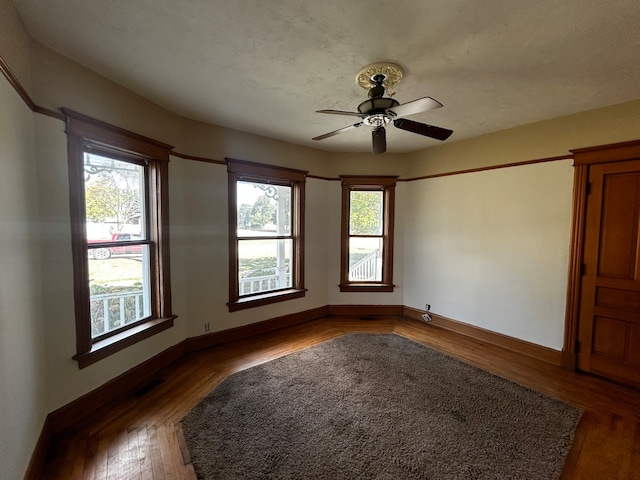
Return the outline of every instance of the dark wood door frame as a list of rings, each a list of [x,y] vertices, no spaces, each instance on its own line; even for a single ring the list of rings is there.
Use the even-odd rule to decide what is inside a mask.
[[[569,269],[565,321],[565,332],[562,356],[563,366],[568,369],[576,370],[576,363],[578,336],[578,322],[580,310],[580,294],[582,286],[582,269],[584,249],[586,212],[589,170],[590,165],[640,159],[640,140],[571,150],[574,157],[574,174],[572,223],[570,239]]]

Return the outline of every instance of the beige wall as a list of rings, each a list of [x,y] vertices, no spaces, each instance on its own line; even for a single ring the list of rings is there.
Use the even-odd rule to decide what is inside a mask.
[[[634,101],[539,122],[457,142],[445,143],[439,146],[422,151],[408,154],[411,166],[406,175],[413,177],[456,171],[493,165],[498,165],[549,157],[569,155],[571,149],[635,140],[640,139],[640,100]]]
[[[204,323],[210,323],[212,332],[326,305],[326,257],[324,240],[326,213],[322,206],[323,189],[318,185],[324,181],[310,179],[308,183],[306,265],[308,294],[302,299],[232,313],[228,313],[227,177],[226,166],[171,157],[170,165],[170,193],[172,292],[174,311],[178,316],[175,327],[126,349],[82,370],[71,358],[75,345],[66,147],[63,121],[47,118],[37,122],[36,143],[39,172],[43,187],[40,204],[49,225],[42,238],[49,251],[43,265],[44,290],[43,303],[57,306],[48,319],[53,332],[46,337],[48,392],[48,408],[54,410],[186,338],[204,333]],[[216,158],[230,157],[300,168],[316,165],[322,169],[322,152],[214,126],[208,126],[180,118],[101,78],[42,46],[35,46],[36,103],[52,109],[67,106],[161,141],[181,146],[180,153]]]
[[[48,411],[52,411],[182,340],[185,336],[186,329],[185,324],[178,321],[173,329],[168,330],[144,342],[139,343],[80,371],[77,364],[71,357],[75,351],[75,334],[72,255],[70,246],[71,242],[66,145],[64,123],[56,119],[39,115],[36,122],[35,148],[38,167],[39,206],[42,223],[40,239],[43,252],[41,264],[42,301],[46,308],[46,320],[47,324],[45,340]]]
[[[48,409],[45,369],[45,338],[48,328],[43,311],[40,277],[40,223],[38,211],[38,194],[34,150],[33,115],[7,83],[0,81],[0,155],[2,172],[0,178],[0,478],[20,478],[27,466]]]
[[[204,334],[204,323],[210,323],[212,331],[223,330],[283,315],[326,305],[327,248],[326,237],[327,210],[324,206],[325,181],[308,178],[306,188],[306,207],[305,279],[308,292],[304,298],[247,310],[229,313],[226,304],[228,300],[228,221],[227,198],[227,171],[225,166],[184,160],[172,156],[171,169],[171,245],[174,312],[186,319],[187,337]],[[182,198],[178,199],[174,193],[177,182],[184,184]],[[177,267],[183,267],[183,274],[176,276]],[[178,203],[183,213],[177,214]],[[176,175],[176,165],[180,170],[180,176]]]
[[[181,153],[219,160],[223,160],[227,157],[305,170],[314,175],[327,176],[330,155],[324,152],[264,137],[205,123],[187,120],[185,124],[182,147],[176,149]],[[226,167],[217,166],[226,171]]]
[[[11,86],[2,78],[0,82],[0,479],[20,479],[25,472],[48,410],[45,364],[45,336],[48,329],[43,311],[40,276],[40,239],[41,226],[38,208],[38,191],[36,161],[34,150],[34,116]],[[28,38],[9,3],[0,1],[0,51],[5,59],[12,62],[27,84],[30,80]]]
[[[31,63],[30,38],[21,21],[13,5],[10,0],[0,0],[0,33],[0,53],[5,61],[10,65],[13,72],[17,75],[21,82],[27,89],[31,89]]]

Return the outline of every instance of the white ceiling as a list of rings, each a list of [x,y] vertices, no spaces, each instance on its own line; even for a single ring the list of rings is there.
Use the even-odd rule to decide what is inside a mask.
[[[359,121],[355,118],[313,113],[319,109],[355,110],[368,93],[354,83],[357,72],[370,63],[387,61],[399,64],[405,71],[404,79],[395,89],[399,103],[430,95],[444,104],[443,108],[410,117],[414,120],[455,130],[449,142],[532,122],[640,98],[640,2],[636,0],[397,0],[393,2],[374,0],[13,0],[30,34],[40,42],[133,91],[185,117],[330,151],[371,151],[370,128],[365,127],[318,142],[311,141],[313,137]],[[435,146],[440,142],[390,127],[387,138],[389,151],[404,152]]]

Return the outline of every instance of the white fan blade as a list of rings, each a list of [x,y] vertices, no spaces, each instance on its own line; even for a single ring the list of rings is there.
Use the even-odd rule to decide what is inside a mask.
[[[362,114],[357,112],[352,112],[337,110],[333,110],[329,109],[327,110],[319,110],[315,112],[318,113],[333,114],[337,115],[356,116],[363,118],[367,116],[366,114]]]
[[[363,125],[363,124],[364,123],[360,122],[359,123],[352,125],[327,133],[323,135],[312,138],[312,140],[323,140],[323,139],[331,137],[338,134],[353,130]]]
[[[386,112],[397,118],[398,117],[403,117],[442,107],[443,105],[436,100],[430,97],[425,97],[387,109]]]

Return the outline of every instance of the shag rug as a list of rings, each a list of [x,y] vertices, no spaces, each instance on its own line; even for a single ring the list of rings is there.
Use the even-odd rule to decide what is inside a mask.
[[[229,376],[183,419],[183,431],[198,478],[203,480],[224,479],[453,479],[559,479],[582,411],[571,406],[491,374],[394,334],[349,334]]]

